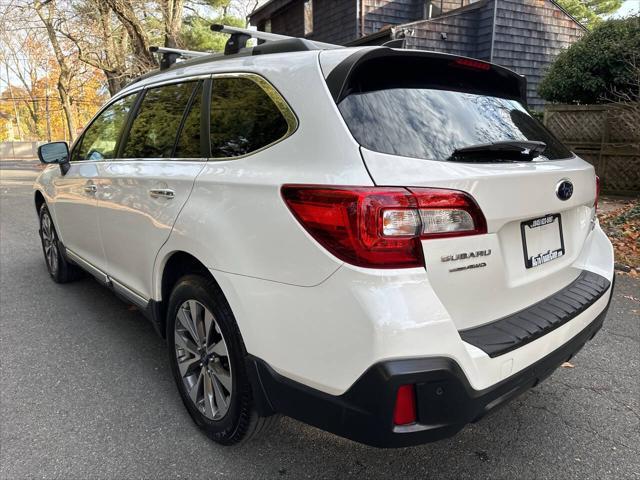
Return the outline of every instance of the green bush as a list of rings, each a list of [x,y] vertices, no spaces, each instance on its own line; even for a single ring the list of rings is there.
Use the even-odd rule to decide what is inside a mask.
[[[584,25],[591,28],[603,21],[603,17],[614,13],[622,7],[623,0],[557,0],[557,3]]]
[[[539,86],[539,92],[542,98],[551,102],[588,104],[605,102],[612,97],[613,90],[623,94],[634,89],[634,66],[640,65],[640,17],[635,16],[624,19],[614,19],[603,22],[557,57]]]
[[[194,15],[184,17],[182,30],[180,34],[182,48],[199,51],[218,52],[223,51],[229,35],[211,31],[210,26],[215,23],[238,27],[245,28],[245,20],[234,16],[226,16],[209,19]]]

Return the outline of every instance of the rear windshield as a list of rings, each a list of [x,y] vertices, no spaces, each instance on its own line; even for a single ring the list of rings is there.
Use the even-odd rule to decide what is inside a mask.
[[[545,152],[535,160],[570,158],[571,154],[541,123],[531,116],[517,98],[515,80],[494,69],[487,71],[475,71],[462,68],[449,60],[413,58],[383,58],[368,61],[358,67],[350,79],[346,96],[339,102],[338,107],[349,129],[357,141],[367,149],[389,154],[433,160],[449,160],[456,149],[474,145],[505,141],[542,141],[547,145]]]
[[[352,93],[340,102],[339,109],[355,139],[365,148],[379,152],[403,156],[434,160],[448,160],[453,154],[455,149],[498,141],[521,140],[543,141],[547,146],[541,159],[555,160],[570,157],[571,153],[539,122],[531,116],[518,101],[476,94],[442,90],[413,88],[394,88],[360,93]]]

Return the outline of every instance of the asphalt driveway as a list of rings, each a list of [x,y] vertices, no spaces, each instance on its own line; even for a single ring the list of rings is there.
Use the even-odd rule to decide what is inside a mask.
[[[0,476],[4,479],[39,478],[304,478],[539,479],[640,479],[640,282],[627,277],[617,278],[617,288],[604,329],[572,361],[574,368],[562,368],[542,384],[451,439],[414,448],[382,451],[350,442],[286,418],[279,419],[270,432],[242,447],[225,448],[212,443],[197,431],[182,405],[170,375],[165,346],[142,315],[89,278],[69,285],[56,285],[48,278],[37,236],[37,222],[29,185],[34,174],[17,169],[0,171]]]

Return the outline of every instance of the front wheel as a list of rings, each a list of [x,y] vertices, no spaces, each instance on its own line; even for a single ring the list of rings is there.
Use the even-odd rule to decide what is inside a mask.
[[[197,275],[188,275],[179,280],[174,288],[169,301],[167,324],[168,347],[172,371],[183,402],[194,421],[211,439],[221,444],[230,445],[247,439],[262,430],[266,419],[258,415],[253,405],[253,397],[244,364],[245,350],[238,328],[230,308],[214,280]]]
[[[76,279],[83,275],[79,267],[68,262],[61,251],[59,239],[50,213],[46,204],[43,203],[39,210],[40,228],[39,233],[41,240],[43,251],[48,272],[54,281],[58,283],[66,283]]]

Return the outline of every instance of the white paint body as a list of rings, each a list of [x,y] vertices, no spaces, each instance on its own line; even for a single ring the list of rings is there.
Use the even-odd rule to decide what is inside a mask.
[[[474,389],[484,389],[530,365],[574,337],[605,308],[609,293],[567,324],[522,347],[493,359],[477,348],[462,341],[458,330],[487,323],[532,305],[569,284],[585,269],[613,279],[613,251],[610,243],[594,219],[595,180],[593,167],[579,158],[522,164],[487,164],[476,166],[394,157],[361,149],[352,137],[328,91],[324,78],[352,49],[323,52],[305,52],[242,57],[169,71],[132,85],[124,94],[148,85],[181,77],[231,72],[255,72],[268,80],[286,100],[300,122],[294,134],[269,148],[242,158],[224,161],[119,160],[75,163],[64,177],[57,166],[47,167],[34,186],[45,195],[61,239],[66,247],[145,300],[162,300],[161,283],[165,264],[175,252],[188,252],[209,268],[233,310],[248,352],[264,360],[282,375],[336,396],[346,391],[368,367],[382,360],[412,357],[446,356],[458,362]],[[345,264],[325,250],[298,224],[280,196],[280,188],[285,183],[366,186],[424,186],[454,188],[473,195],[488,220],[487,235],[422,241],[426,268],[383,270],[360,268]],[[567,255],[534,269],[524,269],[519,222],[550,213],[562,214]],[[450,273],[451,264],[441,262],[441,256],[491,248],[486,268]],[[562,203],[554,194],[555,185],[564,177],[571,177],[576,191],[570,200]],[[149,197],[151,188],[170,188],[176,192],[172,200]],[[95,195],[83,191],[89,182],[98,186]]]

